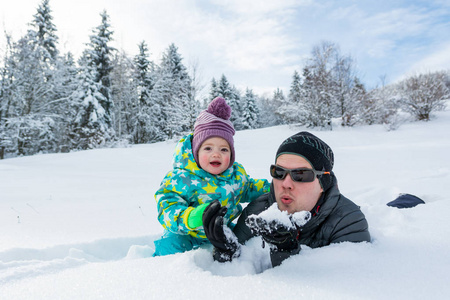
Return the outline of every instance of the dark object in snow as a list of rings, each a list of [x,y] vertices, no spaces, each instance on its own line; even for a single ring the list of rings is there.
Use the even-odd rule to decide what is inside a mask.
[[[389,206],[399,208],[411,208],[416,206],[419,204],[425,204],[425,202],[421,199],[416,196],[409,194],[400,194],[396,199],[386,204]]]

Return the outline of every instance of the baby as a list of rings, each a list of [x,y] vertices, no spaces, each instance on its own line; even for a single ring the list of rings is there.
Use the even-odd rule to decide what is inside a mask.
[[[155,241],[155,251],[154,256],[158,256],[179,253],[197,248],[203,244],[209,243],[203,228],[202,217],[204,211],[211,202],[218,200],[222,206],[227,207],[227,212],[224,218],[224,223],[230,227],[234,226],[233,220],[237,218],[242,212],[241,202],[249,202],[268,192],[270,185],[266,179],[250,179],[243,166],[235,161],[234,136],[235,131],[230,119],[231,109],[223,98],[217,97],[209,104],[208,108],[200,113],[194,126],[194,132],[183,137],[177,144],[173,158],[173,168],[165,177],[155,194],[158,212],[158,219],[164,228],[164,234],[160,239]]]

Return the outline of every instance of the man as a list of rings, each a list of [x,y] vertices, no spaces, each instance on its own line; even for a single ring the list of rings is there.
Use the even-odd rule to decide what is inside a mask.
[[[214,259],[220,261],[228,261],[239,255],[240,244],[244,243],[251,238],[258,235],[271,245],[270,255],[273,266],[280,265],[283,260],[300,252],[300,244],[315,248],[341,242],[370,242],[370,236],[366,219],[359,207],[340,193],[337,184],[337,180],[332,170],[334,162],[334,156],[330,147],[319,138],[308,132],[300,132],[286,139],[280,146],[276,154],[275,165],[270,166],[270,173],[273,178],[270,192],[261,196],[252,202],[245,208],[231,234],[224,232],[223,216],[227,209],[216,202],[211,204],[205,211],[203,215],[203,222],[206,235],[214,246]],[[285,222],[278,222],[264,218],[262,213],[270,208],[275,202],[279,210],[288,214],[292,224],[287,226]],[[300,224],[293,216],[302,211],[310,212],[309,220]]]

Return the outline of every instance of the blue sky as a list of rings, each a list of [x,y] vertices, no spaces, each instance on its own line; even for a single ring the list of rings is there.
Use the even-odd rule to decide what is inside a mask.
[[[111,18],[115,38],[114,46],[133,56],[138,52],[137,44],[144,40],[148,43],[152,61],[159,62],[162,53],[172,42],[178,47],[187,67],[196,66],[201,79],[206,86],[206,93],[212,77],[219,79],[223,73],[233,85],[244,91],[247,86],[257,93],[269,95],[279,86],[287,93],[295,70],[300,72],[313,47],[323,41],[331,41],[340,46],[341,53],[352,55],[359,76],[369,89],[381,84],[382,76],[388,84],[415,73],[450,69],[450,1],[442,0],[418,1],[397,0],[359,1],[345,0],[337,1],[289,0],[213,0],[209,1],[193,0],[81,0],[75,1],[49,0],[60,40],[60,48],[63,52],[72,51],[77,57],[82,51],[93,28],[100,24],[100,12],[105,8]],[[12,34],[16,40],[24,33],[41,0],[13,0],[0,3],[0,25],[2,29],[0,36],[0,51],[4,50],[4,31]]]

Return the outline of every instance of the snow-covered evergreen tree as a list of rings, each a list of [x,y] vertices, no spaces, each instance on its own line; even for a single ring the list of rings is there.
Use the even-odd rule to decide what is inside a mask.
[[[278,97],[274,98],[279,102],[274,111],[274,113],[281,119],[286,123],[298,123],[302,122],[303,117],[301,113],[301,103],[303,99],[303,94],[301,78],[297,71],[294,71],[288,97],[286,98],[282,95],[277,95]]]
[[[151,108],[149,116],[153,131],[150,141],[153,142],[163,141],[169,139],[169,136],[166,130],[167,125],[170,121],[167,107],[169,106],[169,99],[171,99],[171,88],[169,84],[171,80],[166,73],[162,73],[158,71],[158,74],[153,89],[151,90],[150,97]]]
[[[155,67],[153,62],[149,60],[149,50],[147,45],[145,41],[143,41],[138,45],[139,53],[135,57],[134,61],[136,69],[136,73],[139,91],[139,100],[142,105],[147,104],[149,98],[150,92],[153,88],[155,79],[154,77]]]
[[[77,90],[72,96],[74,102],[77,106],[77,114],[72,124],[71,137],[73,148],[83,150],[96,148],[105,145],[108,140],[110,140],[110,135],[112,130],[108,122],[110,118],[101,104],[105,102],[105,97],[101,92],[101,85],[97,80],[98,76],[97,71],[89,62],[85,55],[80,60],[81,71],[78,77],[79,84]]]
[[[178,53],[178,48],[172,43],[163,54],[162,61],[159,68],[156,82],[151,93],[151,98],[153,113],[152,120],[157,119],[159,123],[155,124],[157,133],[157,139],[170,139],[182,135],[190,130],[191,117],[192,115],[190,111],[191,107],[189,94],[191,87],[191,80],[185,67],[182,62],[182,58]]]
[[[138,100],[134,109],[137,113],[133,113],[133,127],[132,134],[134,143],[149,143],[154,137],[154,120],[151,119],[152,115],[152,108],[150,95],[155,83],[155,67],[153,62],[149,60],[149,52],[147,44],[143,41],[138,45],[139,49],[139,54],[135,56],[134,63],[135,63],[136,73]]]
[[[12,68],[13,64],[11,61],[13,55],[12,50],[12,44],[10,35],[6,35],[6,47],[3,59],[3,64],[0,68],[0,147],[4,147],[2,149],[6,148],[6,141],[7,137],[4,133],[7,119],[10,115],[10,110],[13,100],[12,92],[13,80],[13,73],[14,73]]]
[[[210,97],[213,97],[210,101],[219,96],[224,98],[229,106],[230,106],[232,110],[230,120],[233,123],[235,130],[240,130],[243,128],[241,114],[242,110],[241,103],[241,97],[239,91],[233,86],[228,82],[228,80],[223,73],[218,83],[215,79],[213,79],[211,88]]]
[[[366,101],[367,93],[364,85],[360,82],[358,78],[354,78],[351,84],[351,88],[346,93],[342,95],[342,102],[340,102],[341,114],[341,126],[353,126],[357,123],[365,123],[361,118],[361,111],[362,113],[364,103],[368,103]]]
[[[284,91],[279,88],[277,88],[274,92],[272,98],[270,102],[270,109],[272,116],[273,114],[272,120],[273,118],[273,125],[286,124],[286,121],[282,115],[278,113],[277,109],[283,105],[285,103],[286,99],[283,92]]]
[[[101,24],[94,29],[92,35],[90,35],[90,41],[89,46],[84,55],[85,55],[91,68],[94,68],[95,82],[99,83],[99,90],[103,97],[99,102],[104,111],[104,115],[105,125],[112,128],[113,122],[112,118],[113,102],[111,98],[111,83],[110,74],[112,70],[112,64],[113,54],[116,49],[110,46],[109,43],[113,40],[111,26],[109,20],[109,16],[105,10],[100,14],[101,18]]]
[[[311,71],[307,66],[303,70],[304,81],[302,85],[304,98],[303,96],[301,104],[302,123],[303,123],[310,127],[317,127],[331,129],[332,127],[331,121],[332,115],[331,103],[333,98],[331,91],[328,89],[329,85],[329,78],[324,74],[324,70],[320,69],[316,71]]]
[[[52,82],[54,87],[53,92],[53,99],[49,104],[55,115],[55,126],[54,131],[57,138],[57,152],[68,152],[71,148],[71,142],[69,137],[70,133],[70,126],[71,122],[77,113],[75,103],[72,102],[73,98],[71,97],[78,87],[78,79],[77,81],[78,70],[73,55],[69,52],[65,56],[57,58],[54,72],[52,78]]]
[[[232,86],[231,89],[231,94],[230,92],[228,99],[227,97],[227,102],[230,106],[232,108],[232,112],[230,117],[230,121],[233,123],[235,130],[239,130],[243,129],[242,118],[242,101],[240,91],[234,86]]]
[[[283,124],[287,123],[286,122],[283,117],[277,111],[280,106],[284,104],[286,100],[282,90],[278,87],[274,92],[272,98],[266,97],[258,97],[259,99],[257,103],[259,111],[259,127],[268,127]]]
[[[218,88],[218,84],[215,78],[212,78],[211,83],[210,91],[209,95],[209,99],[207,99],[207,102],[205,106],[204,105],[205,109],[211,101],[215,98],[220,96],[223,97],[223,95],[219,92]]]
[[[288,97],[291,104],[297,105],[301,102],[302,96],[302,84],[300,76],[298,72],[294,70],[294,73]]]
[[[52,23],[53,17],[51,13],[52,11],[49,5],[49,0],[43,0],[37,9],[37,11],[31,24],[35,29],[30,32],[31,34],[35,36],[35,40],[39,46],[44,49],[43,54],[43,61],[55,61],[57,57],[59,52],[57,48],[58,40],[56,33],[57,30],[55,25]]]
[[[259,97],[258,98],[257,105],[259,112],[258,127],[261,128],[279,125],[279,123],[277,123],[276,117],[274,113],[274,108],[272,105],[272,99],[267,97],[261,96]]]
[[[39,152],[53,152],[58,151],[58,140],[57,131],[59,119],[55,107],[58,103],[56,96],[56,81],[55,76],[58,52],[56,48],[57,38],[55,34],[56,28],[52,23],[51,11],[48,5],[48,1],[44,1],[38,8],[38,12],[30,24],[32,28],[16,43],[12,45],[10,55],[6,61],[5,69],[8,73],[9,78],[8,85],[9,102],[8,107],[8,121],[2,125],[8,128],[5,135],[9,135],[9,147],[8,152],[18,155],[30,155]]]
[[[246,91],[245,95],[242,100],[242,125],[243,125],[242,129],[254,129],[258,127],[259,115],[259,111],[256,103],[257,101],[256,96],[251,89],[247,88]]]

